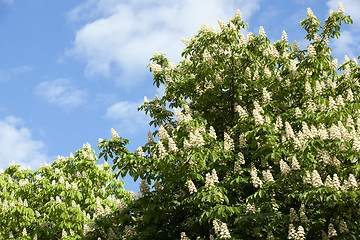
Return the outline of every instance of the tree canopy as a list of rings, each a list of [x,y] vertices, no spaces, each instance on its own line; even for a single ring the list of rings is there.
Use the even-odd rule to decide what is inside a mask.
[[[346,56],[341,66],[331,55],[330,39],[340,37],[340,25],[352,23],[340,2],[338,12],[332,12],[322,24],[309,7],[301,25],[306,31],[307,47],[301,50],[296,41],[291,45],[284,30],[279,41],[271,43],[261,26],[258,34],[246,33],[247,23],[243,22],[240,10],[227,24],[220,19],[217,31],[213,26],[202,25],[201,30],[189,40],[183,39],[186,46],[182,54],[184,60],[177,64],[166,58],[165,54],[155,53],[149,65],[156,86],[165,85],[165,93],[160,99],[157,95],[151,102],[146,98],[139,110],[143,110],[152,118],[151,125],[158,129],[153,133],[149,133],[148,142],[131,154],[125,146],[129,141],[116,136],[99,144],[101,156],[113,158],[114,168],[121,177],[128,174],[135,179],[141,178],[141,193],[138,199],[130,203],[119,215],[120,226],[128,239],[322,239],[356,239],[360,234],[359,210],[360,194],[357,181],[360,175],[358,162],[360,146],[359,69],[356,59],[351,60]]]

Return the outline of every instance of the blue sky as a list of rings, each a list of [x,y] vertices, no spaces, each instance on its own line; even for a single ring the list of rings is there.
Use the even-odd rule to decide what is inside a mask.
[[[180,39],[196,34],[202,23],[211,24],[217,27],[217,18],[226,21],[240,9],[252,32],[258,33],[259,26],[263,26],[271,42],[280,39],[282,30],[286,30],[290,42],[296,41],[305,48],[304,32],[301,28],[299,22],[306,17],[306,10],[309,6],[318,18],[323,21],[331,8],[337,11],[338,1],[306,0],[276,0],[272,1],[258,0],[172,0],[133,0],[129,1],[115,0],[0,0],[0,168],[4,169],[12,162],[36,169],[45,161],[49,164],[59,156],[66,156],[80,148],[88,141],[95,149],[99,138],[111,138],[110,129],[115,128],[119,135],[132,141],[128,149],[132,151],[146,142],[149,118],[137,110],[145,95],[151,100],[155,93],[161,95],[162,90],[152,86],[152,79],[147,66],[154,51],[163,52],[174,62],[181,61],[180,54],[184,46]],[[343,0],[346,13],[351,15],[354,21],[352,27],[344,26],[341,38],[332,43],[333,55],[342,62],[345,54],[352,58],[360,55],[360,0]],[[138,185],[129,178],[125,178],[125,189],[138,191]]]

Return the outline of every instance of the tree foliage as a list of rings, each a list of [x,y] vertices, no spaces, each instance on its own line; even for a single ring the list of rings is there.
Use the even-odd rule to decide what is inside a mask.
[[[330,38],[339,37],[341,24],[353,22],[345,13],[340,3],[338,12],[332,12],[322,25],[310,9],[301,24],[307,33],[305,37],[309,42],[306,49],[301,50],[296,42],[289,44],[284,30],[280,40],[273,43],[267,38],[264,29],[260,27],[258,36],[252,33],[243,34],[248,26],[242,19],[240,10],[227,24],[219,19],[219,28],[203,25],[200,31],[190,40],[183,40],[186,45],[182,55],[185,59],[176,65],[163,54],[155,54],[150,65],[156,87],[165,84],[165,96],[150,101],[146,100],[140,108],[154,119],[149,124],[159,128],[153,134],[149,134],[148,142],[134,153],[130,153],[125,146],[128,142],[114,134],[112,139],[100,144],[101,156],[113,158],[117,175],[124,176],[128,174],[135,179],[142,178],[139,198],[131,203],[116,216],[127,239],[336,239],[356,239],[360,234],[359,190],[358,183],[360,165],[358,161],[360,146],[359,70],[356,59],[350,60],[345,56],[345,62],[338,67],[338,60],[331,57]]]
[[[110,240],[112,235],[122,236],[122,232],[118,232],[116,223],[109,221],[109,217],[114,212],[125,207],[130,199],[130,193],[123,189],[124,183],[116,179],[109,163],[96,164],[97,158],[88,143],[82,149],[77,151],[75,156],[65,157],[60,157],[50,165],[46,165],[35,171],[28,170],[18,165],[12,165],[0,174],[0,215],[0,239],[81,239],[85,236],[97,236]]]

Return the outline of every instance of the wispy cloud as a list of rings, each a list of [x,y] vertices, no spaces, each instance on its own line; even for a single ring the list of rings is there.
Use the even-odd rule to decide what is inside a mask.
[[[22,166],[26,167],[30,166],[32,170],[34,170],[40,167],[40,164],[49,159],[45,152],[45,144],[41,141],[37,141],[33,139],[31,132],[28,128],[22,126],[22,120],[11,115],[0,120],[0,144],[1,148],[0,153],[0,168],[5,169],[13,162]]]
[[[356,43],[357,42],[358,34],[348,31],[342,31],[339,39],[335,39],[333,45],[332,43],[333,49],[333,54],[339,59],[344,57],[344,55],[348,55],[348,57],[352,58],[358,56],[360,52],[360,48],[359,47]]]
[[[72,49],[68,49],[67,54],[87,62],[85,73],[88,77],[98,76],[113,77],[118,75],[117,82],[122,85],[132,82],[141,81],[147,72],[146,66],[154,51],[165,52],[175,62],[180,60],[180,53],[184,46],[180,40],[182,37],[189,38],[192,34],[196,34],[202,23],[217,25],[216,18],[221,18],[226,21],[235,14],[237,8],[242,9],[245,18],[249,18],[259,7],[260,0],[249,1],[241,0],[231,0],[223,1],[211,0],[183,1],[177,0],[173,1],[151,0],[146,2],[138,0],[123,2],[111,0],[90,0],[69,12],[69,19],[75,21],[81,19],[92,19],[77,31]]]
[[[38,96],[42,97],[51,103],[62,107],[71,108],[79,106],[85,102],[86,94],[86,90],[82,90],[78,89],[73,85],[69,79],[57,79],[55,80],[42,82],[36,86],[35,92]]]
[[[143,101],[136,102],[120,101],[108,107],[106,113],[104,117],[114,122],[121,130],[121,134],[128,134],[135,133],[141,131],[146,127],[147,129],[150,118],[146,116],[144,112],[137,110],[139,106],[143,104]]]
[[[0,6],[6,4],[11,4],[15,1],[13,0],[0,0]]]
[[[0,82],[8,81],[19,75],[29,72],[32,70],[32,67],[26,65],[22,65],[14,68],[8,69],[0,69]],[[0,4],[1,6],[1,2]]]

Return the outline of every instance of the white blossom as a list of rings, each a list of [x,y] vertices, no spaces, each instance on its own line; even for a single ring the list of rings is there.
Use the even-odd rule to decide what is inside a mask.
[[[332,223],[330,223],[328,227],[328,237],[331,238],[337,236],[338,236],[337,233],[337,232],[334,227]]]
[[[239,105],[236,107],[236,111],[238,112],[240,119],[242,119],[248,117],[248,114],[246,110],[240,106]]]
[[[209,133],[210,137],[211,137],[216,140],[217,138],[217,136],[215,130],[212,126],[210,126]]]
[[[112,129],[111,127],[111,134],[113,138],[119,138],[119,136],[113,127]]]
[[[164,156],[167,155],[167,152],[161,141],[160,140],[157,144],[159,153],[160,156]]]
[[[339,225],[340,234],[341,233],[348,233],[349,231],[347,224],[344,220],[345,219],[341,219]]]
[[[341,2],[339,2],[338,5],[338,13],[342,15],[346,14],[345,13],[344,7],[343,6]]]
[[[313,170],[312,175],[312,183],[313,187],[317,187],[316,188],[324,185],[319,174],[317,170]]]
[[[296,40],[294,40],[294,45],[293,43],[294,47],[294,51],[300,51],[299,45],[298,44]]]
[[[291,172],[291,170],[289,166],[285,161],[281,159],[280,162],[280,170],[282,174],[286,175]]]
[[[187,180],[186,182],[188,189],[190,193],[191,194],[197,192],[197,189],[195,185],[192,180]]]
[[[271,93],[267,91],[266,87],[264,87],[262,91],[263,93],[263,103],[268,103],[272,100],[271,95]]]
[[[162,71],[162,69],[160,65],[156,63],[152,62],[151,64],[150,62],[150,70],[155,74],[161,71]]]
[[[298,226],[297,234],[296,239],[297,240],[303,240],[307,239],[305,237],[305,232],[303,227],[302,226]]]
[[[166,130],[163,126],[162,124],[159,128],[158,132],[158,136],[160,140],[165,140],[169,138],[169,136]]]
[[[299,221],[299,219],[295,209],[294,208],[290,208],[290,222],[294,222]]]
[[[314,57],[316,55],[316,51],[313,45],[310,44],[307,49],[307,55],[310,57]]]
[[[257,174],[257,170],[254,165],[253,167],[252,165],[250,173],[252,182],[254,187],[256,188],[260,188],[258,187],[262,186],[263,182],[260,179]]]
[[[274,180],[274,179],[270,170],[263,170],[262,175],[263,173],[263,177],[265,181],[266,182],[273,182]]]
[[[296,230],[293,224],[289,224],[288,237],[288,239],[292,239],[296,240],[296,236],[297,236]]]
[[[249,214],[253,214],[256,213],[256,209],[254,204],[252,204],[248,203],[247,206],[246,210],[246,214],[251,213]]]
[[[335,58],[330,65],[332,68],[333,69],[335,70],[338,66],[338,59]]]
[[[292,160],[291,166],[292,170],[300,170],[300,165],[295,155],[294,157],[293,155]]]
[[[234,144],[234,140],[231,137],[229,133],[225,132],[224,135],[224,150],[227,151],[233,151],[235,148]]]
[[[308,94],[312,94],[312,89],[310,84],[307,80],[305,83],[305,94],[310,95]]]
[[[348,89],[347,92],[347,96],[346,101],[353,102],[354,101],[354,97],[353,93],[351,89]]]
[[[259,36],[262,37],[266,37],[266,34],[264,29],[261,25],[259,28]]]
[[[312,10],[310,9],[312,8],[307,8],[307,18],[310,18],[315,17],[316,19],[315,15],[314,15]]]
[[[281,41],[286,42],[288,41],[288,37],[284,29],[282,32]]]
[[[286,137],[288,140],[289,140],[295,137],[295,135],[291,126],[289,123],[289,122],[286,121],[285,123]]]

